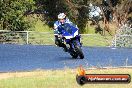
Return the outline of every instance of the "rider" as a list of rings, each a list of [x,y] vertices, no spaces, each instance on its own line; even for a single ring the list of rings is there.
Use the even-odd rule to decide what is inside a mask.
[[[72,24],[72,23],[66,16],[66,14],[62,13],[61,12],[58,16],[58,22],[57,20],[54,24],[54,32],[55,40],[55,44],[60,47],[63,47],[65,49],[63,50],[67,52],[67,48],[65,44],[59,40],[58,34],[59,36],[58,26],[62,25],[66,23]]]

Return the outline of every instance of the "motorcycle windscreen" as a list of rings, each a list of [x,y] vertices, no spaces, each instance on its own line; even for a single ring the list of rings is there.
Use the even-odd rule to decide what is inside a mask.
[[[61,29],[62,35],[67,39],[69,39],[75,37],[77,34],[78,36],[78,29],[74,26],[76,25],[72,25],[67,23],[60,27]]]

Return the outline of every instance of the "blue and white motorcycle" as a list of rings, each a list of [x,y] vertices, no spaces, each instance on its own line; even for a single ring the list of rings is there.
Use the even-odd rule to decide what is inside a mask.
[[[80,59],[83,59],[84,57],[84,55],[81,48],[82,47],[82,43],[80,41],[81,36],[80,36],[78,31],[80,30],[76,27],[77,26],[72,24],[66,23],[64,24],[59,26],[58,28],[59,34],[60,32],[61,38],[59,38],[63,40],[62,41],[66,43],[68,46],[69,44],[68,51],[72,57],[73,58],[77,58],[79,55]]]

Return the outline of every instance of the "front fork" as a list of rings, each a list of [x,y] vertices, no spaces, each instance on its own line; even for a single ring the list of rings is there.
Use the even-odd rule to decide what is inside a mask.
[[[82,47],[82,43],[79,43],[81,42],[77,39],[75,40],[71,43],[72,50],[73,48],[74,50],[77,46]]]

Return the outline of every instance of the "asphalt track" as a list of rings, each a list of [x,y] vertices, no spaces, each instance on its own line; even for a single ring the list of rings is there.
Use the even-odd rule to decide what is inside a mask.
[[[82,65],[85,67],[91,67],[96,66],[96,67],[117,66],[125,66],[127,61],[127,65],[132,65],[132,49],[126,48],[119,48],[101,47],[83,47],[83,50],[85,57],[82,61],[82,59],[72,59],[70,55],[62,50],[61,48],[55,46],[29,45],[16,45],[4,44],[0,44],[0,72],[4,72],[19,71],[29,71],[39,69],[62,69],[66,67],[69,68],[75,68],[81,65]]]

